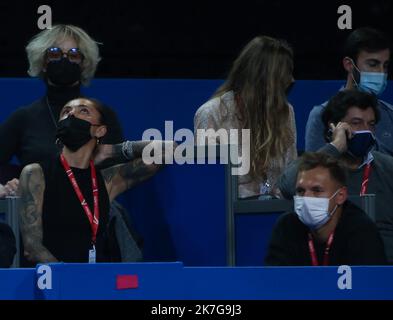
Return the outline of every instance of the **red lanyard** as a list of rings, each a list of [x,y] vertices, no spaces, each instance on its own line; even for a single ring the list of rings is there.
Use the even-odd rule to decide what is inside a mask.
[[[309,237],[308,244],[311,258],[313,267],[314,266],[318,266],[319,265],[314,244],[311,233],[308,234]],[[325,248],[323,260],[323,266],[328,266],[329,262],[329,252],[333,241],[334,235],[334,231],[330,233],[330,234]]]
[[[363,178],[361,186],[360,195],[361,196],[365,195],[367,193],[367,189],[369,180],[369,176],[371,171],[371,163],[368,163],[365,167],[364,169]]]
[[[72,185],[89,220],[91,228],[92,234],[92,241],[93,245],[95,244],[98,230],[99,222],[99,211],[98,192],[98,188],[96,176],[96,172],[94,164],[92,160],[90,162],[91,174],[93,194],[94,206],[94,215],[92,215],[91,211],[80,189],[72,171],[70,167],[62,153],[60,156],[61,162]]]

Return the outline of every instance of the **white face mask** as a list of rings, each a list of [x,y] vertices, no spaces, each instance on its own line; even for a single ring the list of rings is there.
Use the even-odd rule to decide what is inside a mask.
[[[303,224],[304,224],[312,230],[318,229],[326,223],[327,223],[336,210],[338,206],[337,204],[331,213],[328,212],[329,205],[329,201],[338,193],[340,189],[339,189],[329,198],[308,197],[298,196],[294,196],[294,208],[296,213]]]

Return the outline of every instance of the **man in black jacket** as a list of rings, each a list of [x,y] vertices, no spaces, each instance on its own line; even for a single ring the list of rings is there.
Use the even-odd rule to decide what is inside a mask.
[[[337,160],[323,153],[308,153],[303,156],[300,161],[296,184],[296,196],[294,196],[294,205],[295,213],[286,213],[280,217],[274,229],[265,263],[267,265],[285,265],[289,266],[298,265],[326,266],[331,265],[380,265],[386,263],[383,244],[377,229],[369,217],[360,209],[347,200],[346,174],[345,170]]]

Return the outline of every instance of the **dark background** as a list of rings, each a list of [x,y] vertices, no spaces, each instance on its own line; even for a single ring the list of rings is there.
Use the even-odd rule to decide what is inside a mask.
[[[256,35],[263,34],[286,39],[295,49],[295,79],[338,79],[344,77],[340,62],[340,49],[349,30],[338,30],[337,23],[339,16],[336,11],[341,4],[351,5],[353,17],[353,28],[364,26],[373,26],[392,34],[393,14],[393,1],[383,0],[363,1],[298,1],[280,0],[196,1],[192,0],[174,1],[126,1],[114,0],[102,2],[94,1],[0,1],[0,77],[26,77],[27,64],[24,47],[32,36],[39,32],[37,21],[40,15],[36,12],[39,6],[44,4],[52,6],[53,23],[68,23],[78,25],[84,29],[96,40],[102,43],[101,54],[103,58],[97,72],[97,77],[162,78],[224,78],[233,60],[244,45]]]

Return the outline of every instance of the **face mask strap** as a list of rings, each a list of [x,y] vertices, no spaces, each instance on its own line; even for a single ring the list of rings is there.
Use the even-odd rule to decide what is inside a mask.
[[[337,209],[339,205],[336,205],[334,209],[333,208],[332,212],[329,213],[329,216],[332,217]]]
[[[360,74],[361,72],[360,70],[355,63],[352,58],[349,58],[352,64],[356,69]]]
[[[334,198],[340,190],[341,188],[340,186],[340,188],[336,190],[336,192],[328,199],[330,200]]]
[[[339,205],[337,203],[335,207],[330,213],[329,211],[329,216],[333,216],[333,215],[337,209]],[[341,186],[340,188],[336,190],[336,191],[329,199],[329,201],[335,197],[341,189]]]
[[[357,67],[352,58],[349,58],[354,68],[358,71],[359,75],[359,79],[360,78],[361,72],[359,68]],[[359,83],[355,80],[353,73],[353,72],[352,70],[351,75],[352,79],[356,86],[359,87]]]

